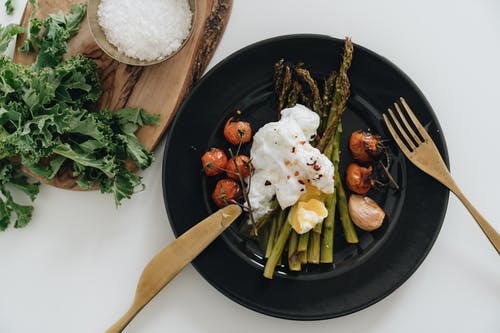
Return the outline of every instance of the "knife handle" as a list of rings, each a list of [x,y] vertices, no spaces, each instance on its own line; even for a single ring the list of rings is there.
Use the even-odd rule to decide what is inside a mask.
[[[236,205],[229,205],[211,215],[191,228],[154,256],[144,269],[138,283],[133,303],[127,312],[112,326],[105,333],[118,333],[122,331],[145,305],[189,263],[193,260],[229,226],[241,213],[241,208]]]

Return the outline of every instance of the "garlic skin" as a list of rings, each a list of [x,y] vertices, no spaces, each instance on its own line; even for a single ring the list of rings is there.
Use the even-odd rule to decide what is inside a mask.
[[[381,226],[385,217],[385,213],[376,202],[372,199],[366,196],[356,195],[358,194],[352,194],[349,199],[348,207],[350,216],[353,222],[361,229],[367,231],[373,231]]]

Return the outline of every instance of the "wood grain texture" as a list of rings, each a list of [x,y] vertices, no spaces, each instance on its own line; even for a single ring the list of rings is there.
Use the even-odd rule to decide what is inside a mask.
[[[76,54],[82,54],[96,61],[103,89],[103,93],[99,103],[99,107],[114,110],[125,107],[139,107],[145,109],[148,113],[160,115],[160,126],[145,126],[138,131],[137,135],[142,144],[151,151],[156,147],[168,127],[184,98],[192,87],[201,76],[206,68],[222,36],[230,15],[233,0],[197,0],[196,7],[193,32],[190,39],[179,53],[170,59],[162,63],[147,67],[136,67],[119,63],[108,56],[99,48],[92,37],[87,20],[82,23],[78,35],[69,41],[67,57]],[[39,0],[39,9],[35,16],[41,18],[59,10],[68,11],[72,3],[81,3],[81,0]],[[62,174],[50,182],[39,179],[43,182],[59,187],[68,189],[79,190],[75,180],[70,175]],[[22,35],[16,42],[15,62],[28,65],[34,62],[36,55],[20,53],[16,49],[25,41]],[[32,8],[29,2],[22,16],[21,24],[26,27]]]

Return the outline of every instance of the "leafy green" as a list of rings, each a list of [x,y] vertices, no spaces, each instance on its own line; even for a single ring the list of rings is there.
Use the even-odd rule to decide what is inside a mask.
[[[38,191],[38,184],[32,184],[19,171],[20,163],[34,175],[50,180],[62,174],[73,176],[80,187],[88,189],[98,186],[103,193],[113,193],[117,206],[124,198],[130,198],[136,190],[141,188],[141,178],[126,167],[130,159],[141,169],[147,168],[152,162],[154,156],[140,143],[135,134],[141,126],[158,124],[158,115],[150,115],[140,108],[126,108],[112,112],[106,109],[96,112],[96,105],[102,93],[95,62],[80,55],[73,56],[62,62],[62,58],[67,50],[67,40],[76,34],[86,10],[86,4],[72,6],[68,14],[59,13],[50,15],[44,20],[31,18],[23,51],[39,50],[35,64],[30,67],[16,64],[8,57],[0,55],[0,230],[5,230],[15,215],[15,227],[25,226],[31,218],[33,207],[22,205],[14,201],[8,188],[15,188],[25,193],[33,201]],[[4,28],[0,27],[0,51],[15,34],[26,32],[20,26],[11,25]],[[36,12],[38,1],[30,0]]]
[[[6,0],[5,3],[5,8],[7,15],[12,15],[14,11],[14,6],[12,2],[12,0]]]
[[[135,133],[141,126],[157,124],[158,115],[149,115],[142,109],[128,108],[111,112],[105,109],[98,113],[91,112],[100,96],[100,89],[95,62],[78,55],[74,56],[54,67],[35,69],[16,64],[6,57],[0,57],[0,125],[0,158],[18,156],[23,164],[35,175],[51,179],[56,176],[65,163],[70,165],[73,175],[79,178],[78,183],[87,189],[98,183],[102,192],[110,192],[114,194],[118,205],[122,198],[129,198],[136,186],[140,185],[140,178],[128,171],[125,165],[127,158],[132,159],[139,168],[144,169],[152,163],[152,154],[137,140]]]
[[[27,177],[20,170],[18,165],[6,159],[0,160],[0,231],[5,230],[10,224],[12,219],[14,222],[14,228],[21,228],[25,226],[31,218],[33,210],[32,206],[23,205],[16,202],[13,198],[11,189],[15,188],[23,192],[33,201],[36,197],[39,191],[39,184],[29,182]]]
[[[10,24],[4,27],[0,24],[0,53],[4,53],[13,37],[17,35],[17,34],[24,33],[24,28],[16,24]]]
[[[115,115],[118,120],[119,129],[125,134],[118,134],[117,138],[125,145],[128,156],[142,169],[148,167],[152,162],[152,157],[145,147],[140,143],[134,133],[141,127],[145,125],[156,125],[159,119],[159,115],[148,115],[143,109],[131,108],[127,108],[117,111]]]
[[[39,8],[38,0],[28,0],[32,7],[32,9],[27,25],[25,33],[25,40],[22,46],[18,50],[25,53],[36,51],[33,45],[31,38],[32,39],[31,35],[37,35],[40,31],[42,21],[34,19],[34,17]]]
[[[67,41],[78,33],[80,24],[86,13],[87,7],[86,3],[80,4],[72,4],[69,13],[65,14],[61,11],[54,14],[50,14],[44,21],[31,16],[29,20],[29,25],[25,42],[20,48],[20,52],[31,52],[38,50],[37,58],[32,67],[36,69],[47,67],[53,67],[58,65],[67,51]],[[38,8],[37,2],[30,0],[34,7],[33,14]]]

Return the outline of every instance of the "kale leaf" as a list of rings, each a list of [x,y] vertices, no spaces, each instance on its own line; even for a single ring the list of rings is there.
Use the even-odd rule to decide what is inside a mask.
[[[78,33],[79,26],[86,12],[86,4],[72,5],[70,12],[65,15],[61,12],[49,15],[44,21],[30,17],[28,30],[16,25],[0,27],[0,51],[4,51],[14,35],[26,32],[26,41],[21,50],[27,52],[38,50],[37,59],[32,67],[16,64],[9,58],[0,54],[0,230],[5,230],[12,220],[15,227],[23,227],[29,222],[34,208],[15,202],[10,189],[15,188],[27,194],[30,199],[34,200],[38,191],[38,185],[31,182],[20,171],[21,164],[34,175],[50,180],[62,174],[73,176],[80,187],[89,189],[98,186],[103,193],[113,193],[117,206],[124,198],[130,198],[141,185],[141,177],[132,172],[131,161],[140,169],[148,168],[153,160],[153,155],[140,143],[135,134],[144,125],[157,125],[159,115],[150,115],[140,108],[126,108],[112,112],[106,109],[96,112],[97,104],[102,92],[95,62],[81,55],[69,57],[66,61],[61,61],[67,50],[67,40]],[[29,0],[36,12],[38,6],[37,0]]]
[[[140,183],[140,178],[127,169],[126,164],[128,157],[141,169],[147,168],[152,162],[153,156],[137,139],[135,132],[144,125],[155,125],[158,121],[158,115],[150,115],[140,108],[126,108],[114,112],[104,109],[98,113],[92,112],[101,92],[95,62],[80,55],[76,55],[54,67],[30,68],[14,63],[6,57],[0,57],[0,158],[18,156],[22,164],[36,176],[52,179],[65,167],[70,169],[73,176],[78,178],[78,184],[87,189],[99,184],[101,191],[114,193],[117,205],[124,198],[129,198]]]
[[[77,4],[72,4],[69,12],[65,14],[61,11],[55,14],[51,14],[44,20],[37,19],[34,16],[38,9],[38,0],[28,0],[32,5],[33,9],[29,19],[24,43],[18,50],[25,53],[39,51],[35,62],[32,67],[36,69],[47,67],[54,67],[60,63],[67,50],[67,41],[78,33],[80,24],[86,13],[87,7],[87,3]]]
[[[5,8],[7,15],[12,15],[15,9],[13,4],[12,1],[13,0],[6,0],[5,3]]]
[[[17,35],[17,34],[24,33],[24,28],[16,24],[10,24],[6,26],[5,27],[0,24],[0,53],[4,53],[13,37]]]
[[[39,184],[29,182],[27,176],[21,172],[18,165],[6,159],[0,160],[0,231],[5,230],[14,218],[14,228],[21,228],[25,226],[31,218],[33,210],[32,206],[23,205],[16,202],[13,198],[11,190],[14,188],[23,192],[33,201],[36,197],[39,191]]]
[[[83,3],[79,5],[73,3],[68,14],[64,15],[61,11],[55,14],[50,14],[47,19],[41,21],[32,17],[30,32],[32,45],[28,48],[32,50],[33,46],[38,49],[38,53],[37,58],[33,66],[34,68],[53,67],[59,64],[67,51],[67,41],[72,37],[78,33],[79,27],[82,20],[86,13],[87,8],[87,4]]]

